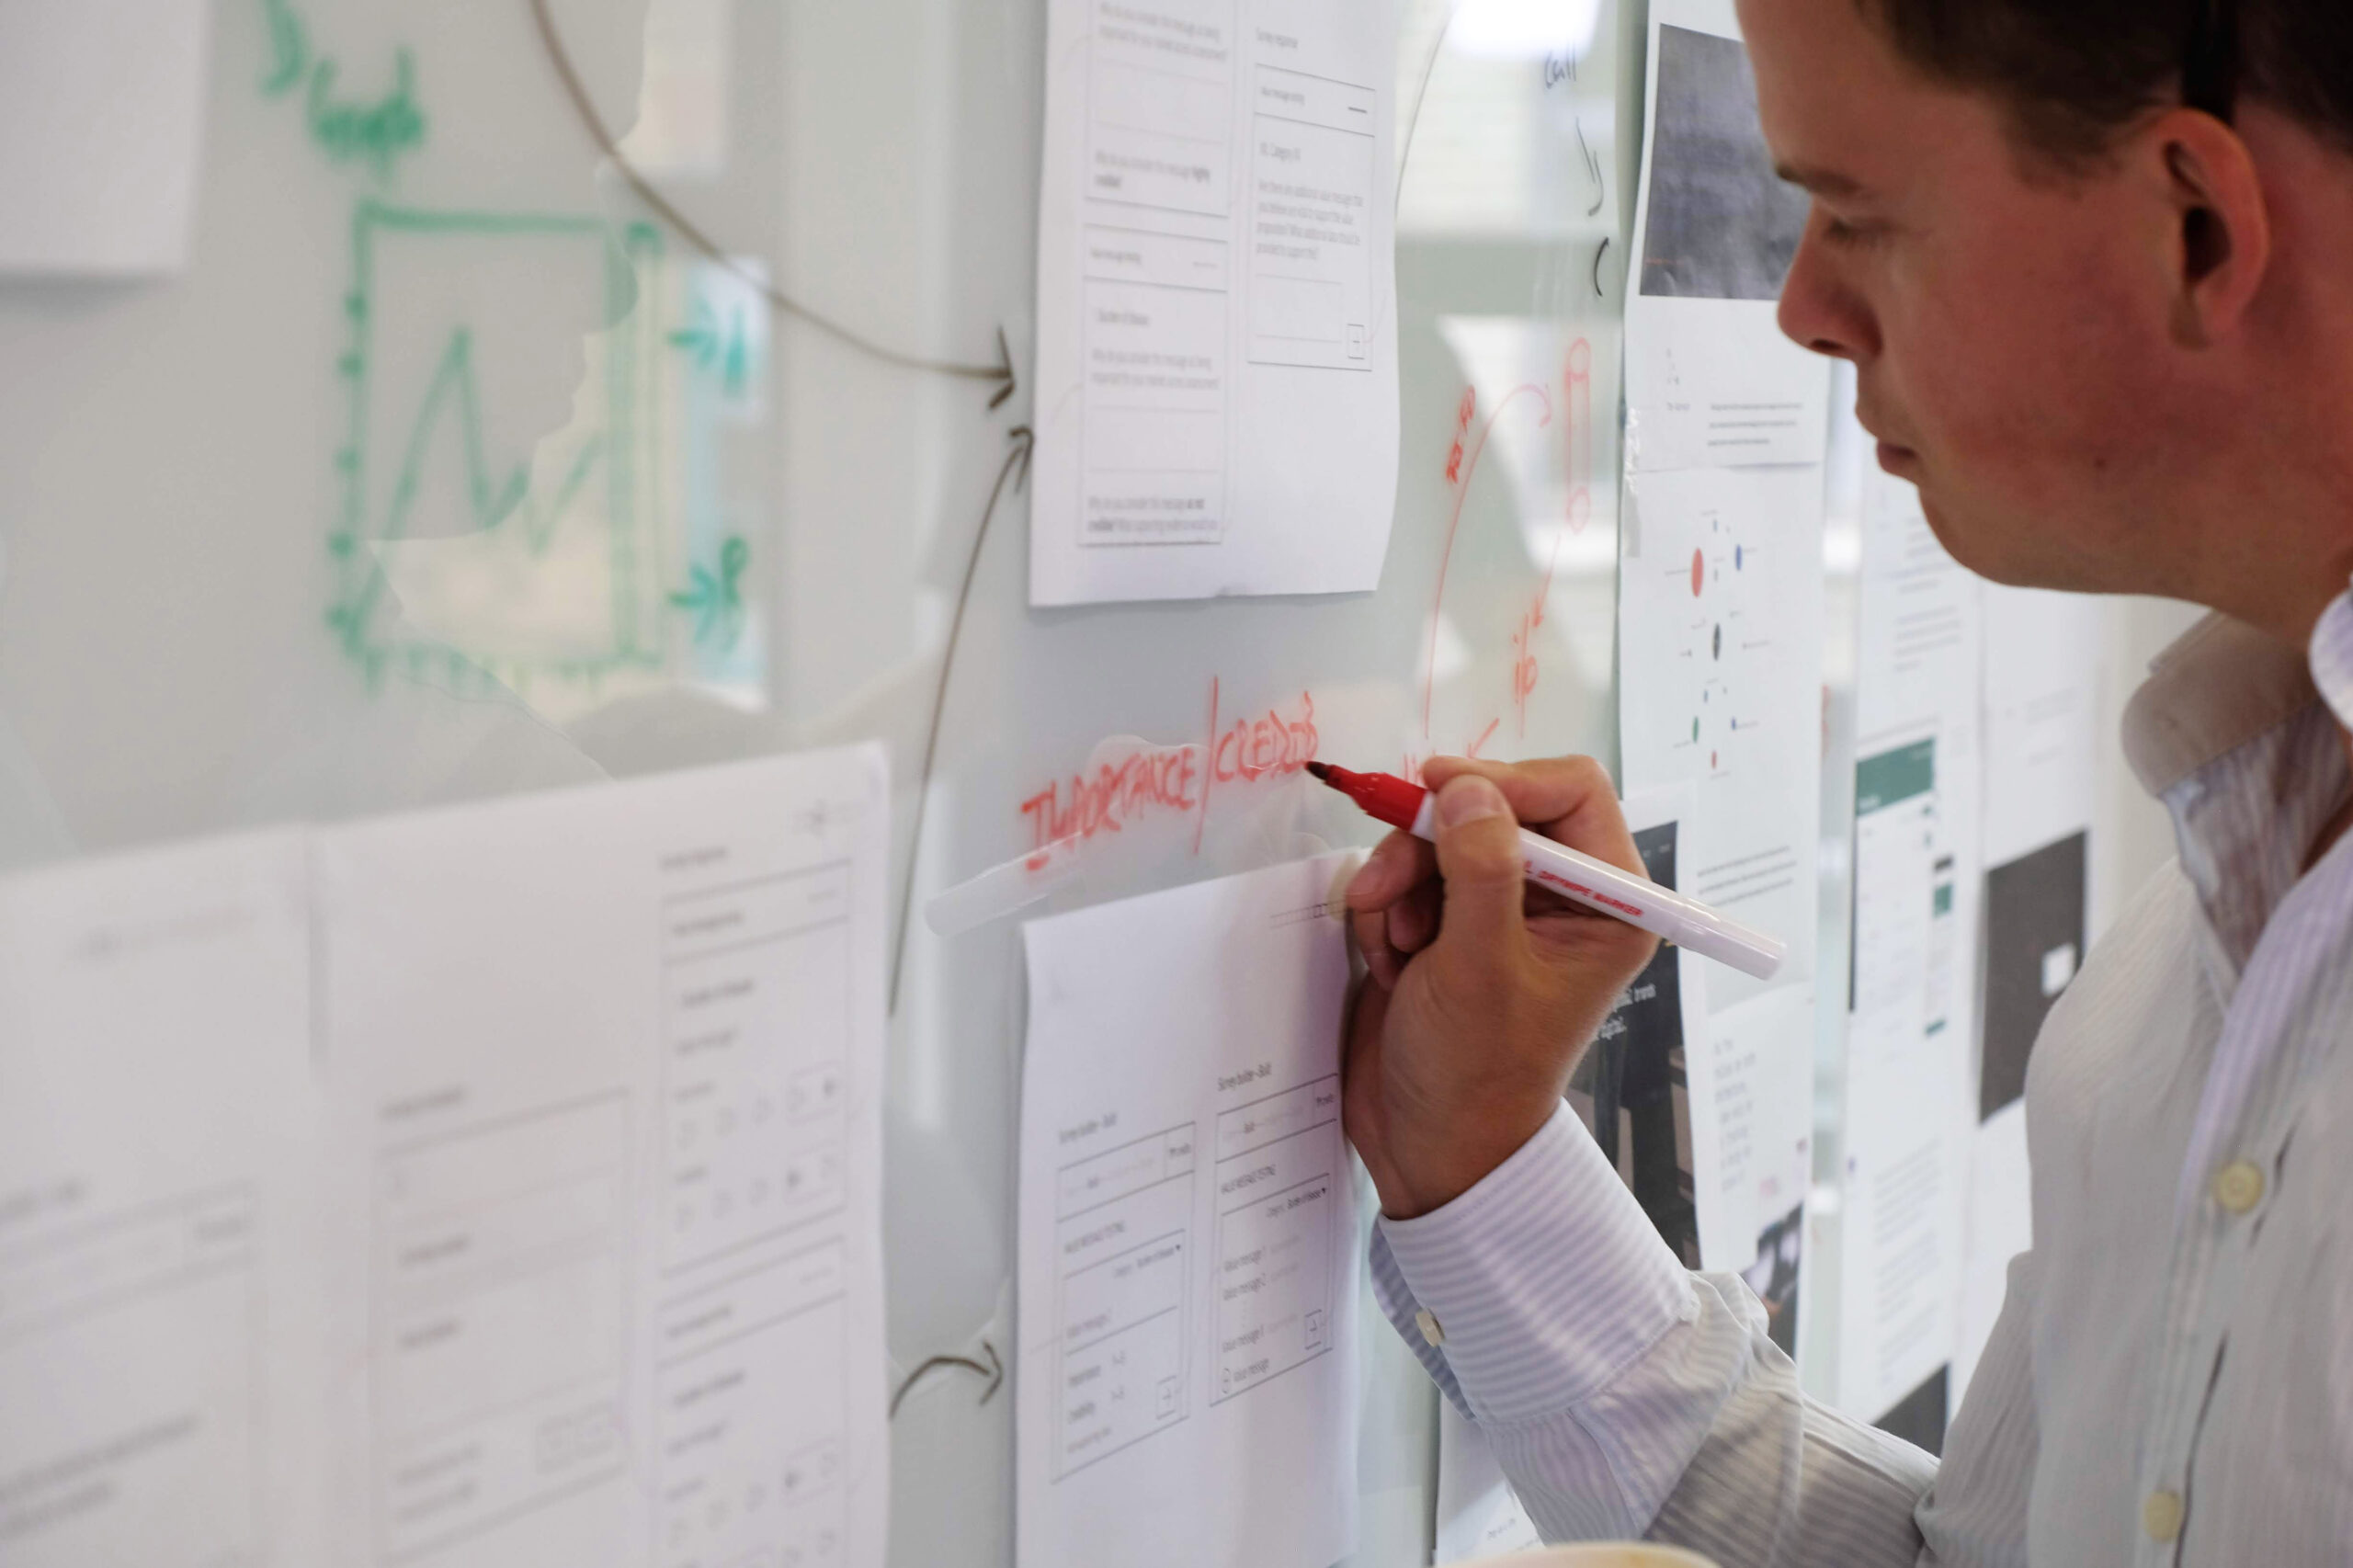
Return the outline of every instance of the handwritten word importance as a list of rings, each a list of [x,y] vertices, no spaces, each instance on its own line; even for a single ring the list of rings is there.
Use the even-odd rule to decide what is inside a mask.
[[[1275,710],[1221,727],[1216,713],[1216,682],[1211,682],[1211,742],[1172,747],[1147,747],[1122,757],[1099,761],[1063,783],[1052,783],[1021,802],[1020,813],[1031,823],[1034,861],[1061,841],[1085,841],[1105,833],[1116,833],[1154,815],[1205,814],[1212,787],[1300,774],[1315,756],[1318,744],[1313,694],[1302,691],[1295,717]]]

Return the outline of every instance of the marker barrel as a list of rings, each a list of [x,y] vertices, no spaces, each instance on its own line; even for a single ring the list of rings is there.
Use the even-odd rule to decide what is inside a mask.
[[[1773,978],[1787,956],[1783,942],[1726,917],[1704,904],[1522,827],[1519,835],[1523,869],[1529,882],[1762,981]],[[1436,793],[1425,792],[1407,831],[1426,840],[1436,840]]]

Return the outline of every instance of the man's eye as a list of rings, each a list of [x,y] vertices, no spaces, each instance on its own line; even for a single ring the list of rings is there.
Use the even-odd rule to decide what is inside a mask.
[[[1875,244],[1887,237],[1884,226],[1829,215],[1824,218],[1823,228],[1824,239],[1830,244],[1847,248],[1862,248]]]

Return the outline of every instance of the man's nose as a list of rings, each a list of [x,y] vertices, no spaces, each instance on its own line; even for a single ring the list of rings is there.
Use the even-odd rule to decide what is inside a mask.
[[[1822,221],[1818,215],[1808,222],[1781,291],[1778,318],[1781,331],[1801,347],[1829,357],[1861,362],[1877,355],[1880,347],[1875,319],[1823,242],[1820,232]]]

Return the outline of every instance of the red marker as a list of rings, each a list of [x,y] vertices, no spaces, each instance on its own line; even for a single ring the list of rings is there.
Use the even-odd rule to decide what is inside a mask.
[[[1785,944],[1645,879],[1559,844],[1524,827],[1518,830],[1524,871],[1529,882],[1757,978],[1770,979],[1786,957]],[[1361,774],[1311,761],[1306,767],[1313,776],[1352,799],[1367,814],[1426,840],[1436,840],[1434,791],[1386,774]]]

